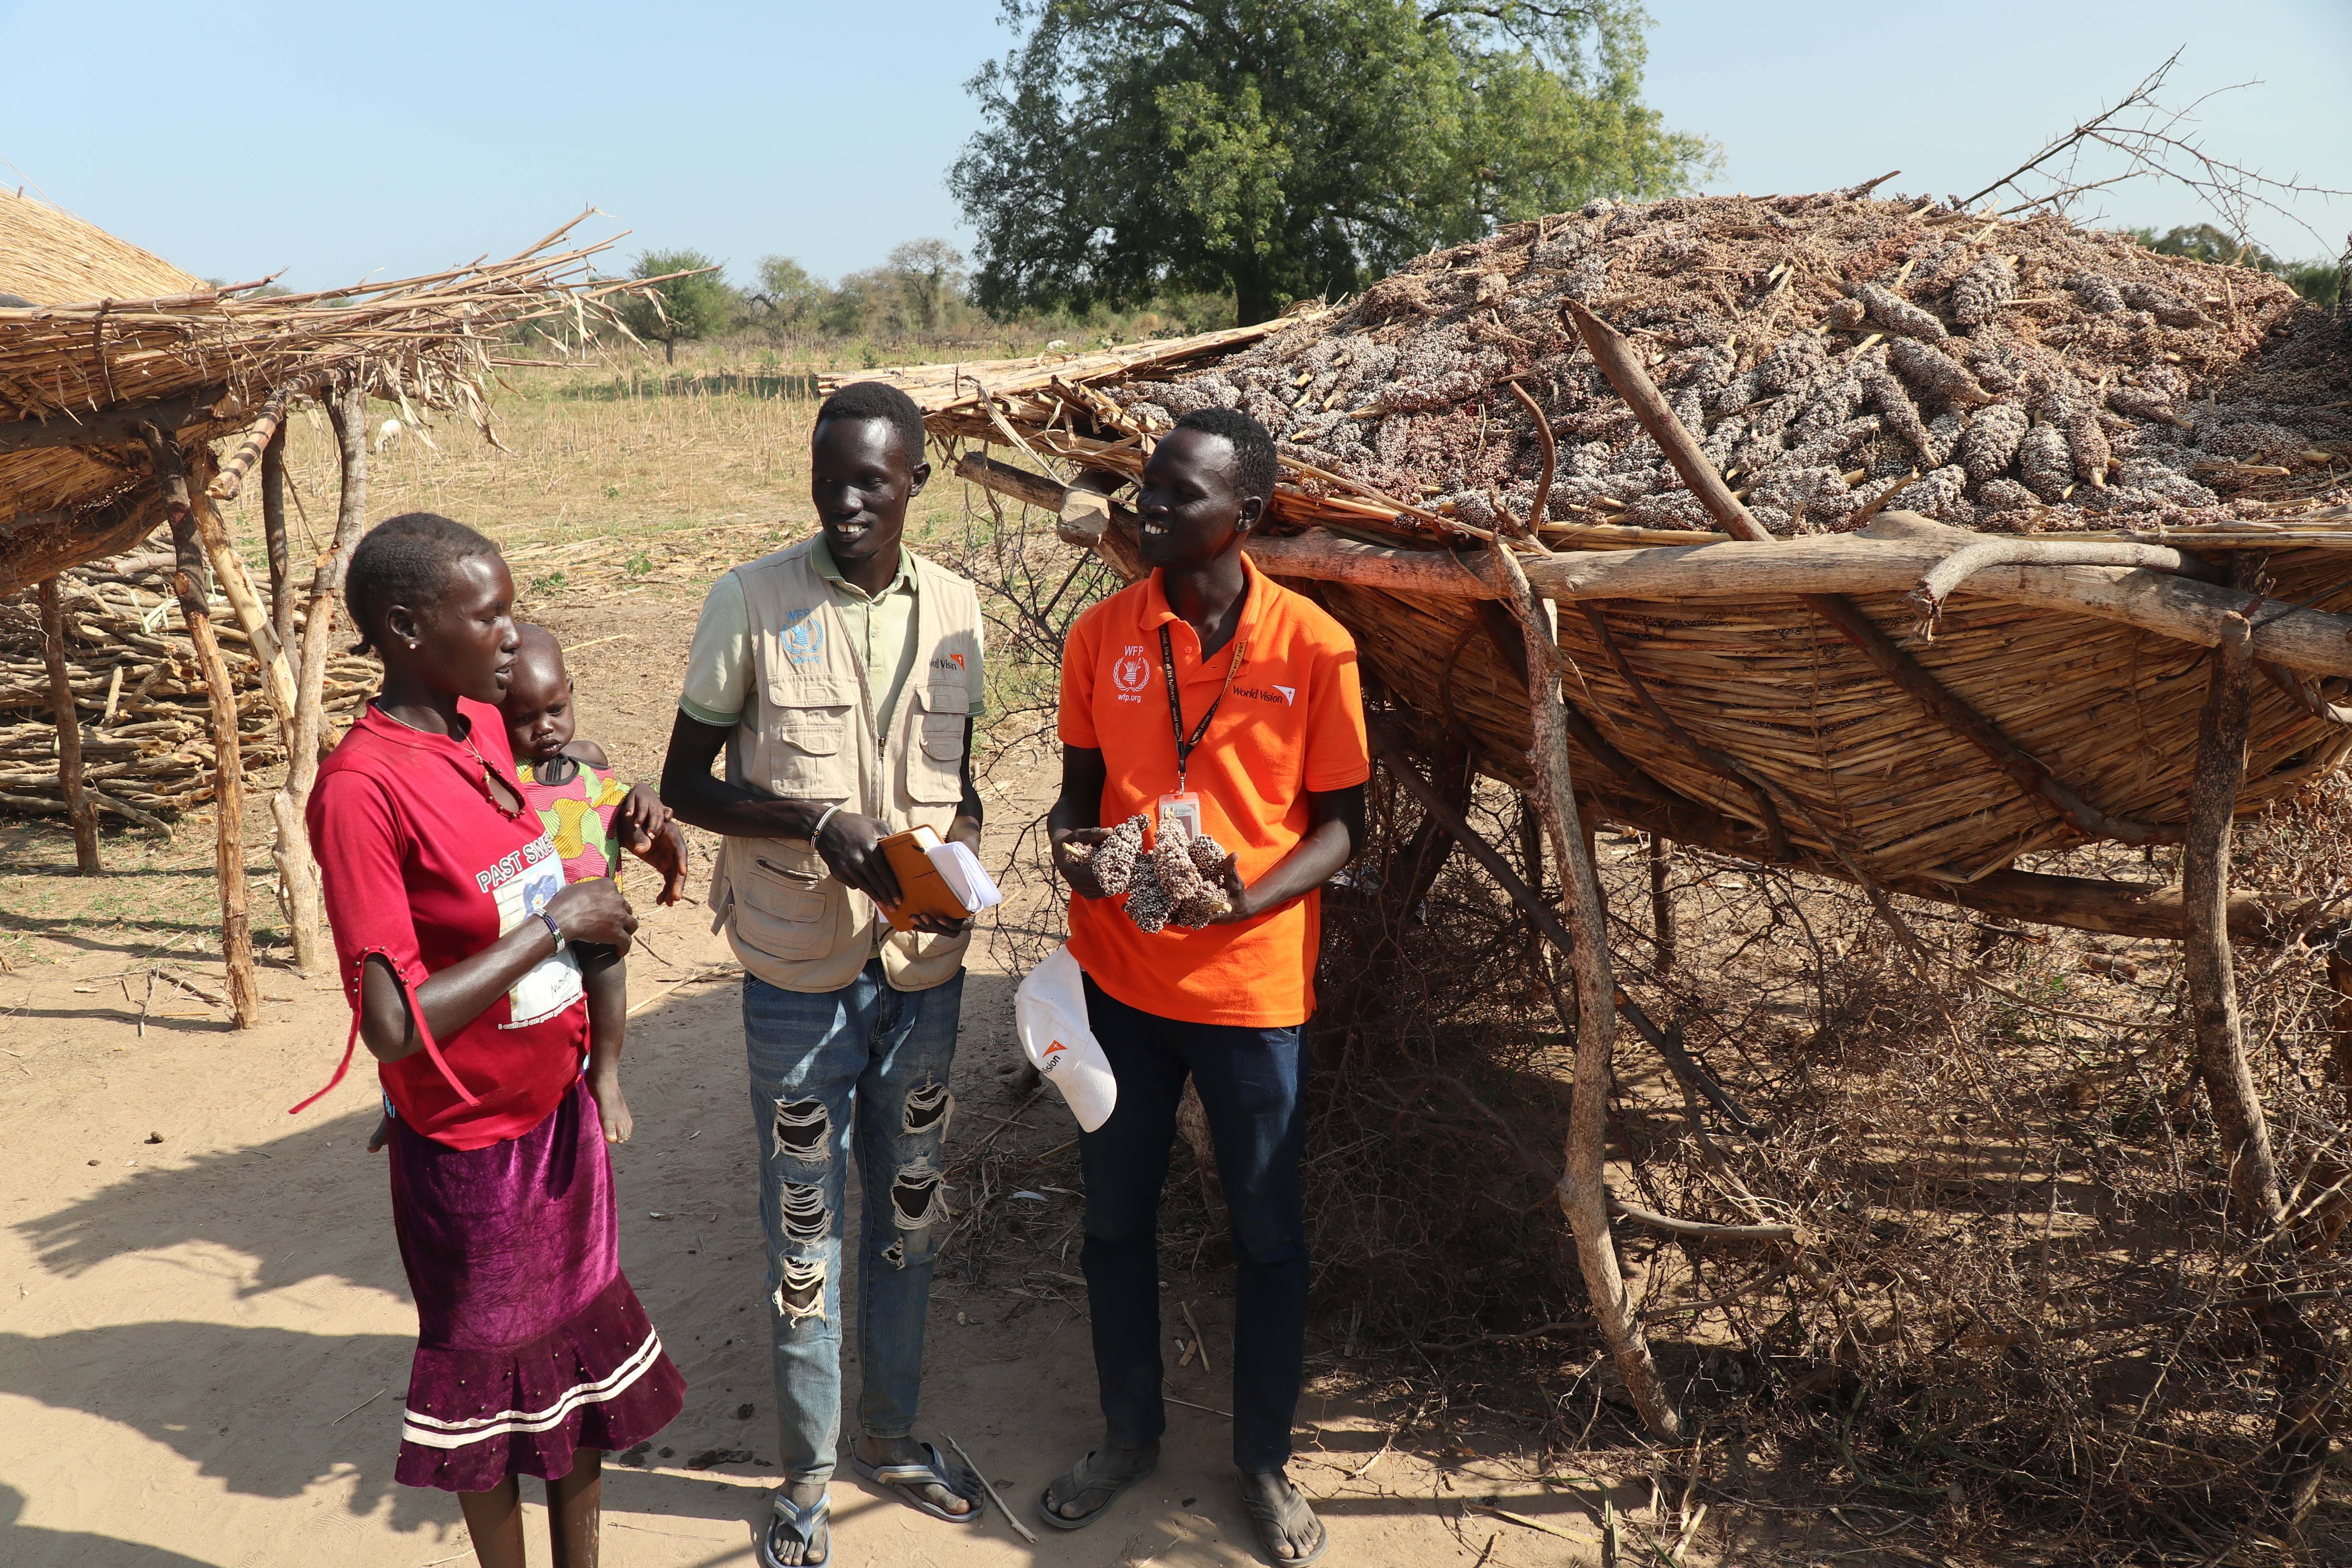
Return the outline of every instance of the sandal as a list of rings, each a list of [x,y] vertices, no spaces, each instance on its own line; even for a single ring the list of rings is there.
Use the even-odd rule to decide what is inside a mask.
[[[928,1441],[920,1446],[929,1463],[873,1466],[852,1453],[853,1465],[858,1476],[898,1493],[908,1507],[953,1525],[976,1524],[983,1511],[976,1479],[962,1486],[950,1474],[947,1461]],[[919,1495],[914,1489],[919,1486],[937,1486],[974,1505],[962,1513],[952,1512]]]
[[[774,1494],[772,1517],[756,1540],[756,1553],[761,1568],[793,1568],[780,1558],[773,1540],[778,1530],[789,1531],[793,1539],[802,1544],[803,1568],[820,1568],[830,1560],[829,1518],[830,1505],[829,1494],[803,1510],[791,1503],[788,1489],[781,1489]],[[825,1555],[811,1563],[807,1554],[822,1542]]]
[[[1314,1513],[1303,1493],[1291,1485],[1283,1501],[1271,1505],[1245,1495],[1242,1500],[1257,1531],[1262,1560],[1279,1568],[1302,1568],[1321,1559],[1331,1545],[1328,1529]],[[1321,1525],[1321,1540],[1310,1553],[1302,1557],[1282,1557],[1274,1551],[1273,1532],[1278,1530],[1285,1538],[1294,1538],[1290,1527],[1301,1514]]]
[[[1100,1517],[1125,1490],[1155,1472],[1159,1455],[1155,1445],[1150,1460],[1141,1469],[1123,1477],[1095,1478],[1089,1468],[1098,1451],[1090,1451],[1066,1474],[1040,1493],[1038,1510],[1045,1522],[1062,1531],[1075,1531],[1087,1526]],[[1067,1496],[1075,1498],[1095,1490],[1106,1490],[1108,1495],[1096,1507],[1075,1518],[1062,1515],[1050,1499],[1053,1491],[1063,1480],[1072,1483]]]

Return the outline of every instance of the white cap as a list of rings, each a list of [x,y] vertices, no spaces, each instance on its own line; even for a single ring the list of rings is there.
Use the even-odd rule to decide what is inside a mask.
[[[1110,1066],[1089,1026],[1080,967],[1065,944],[1023,980],[1015,994],[1015,1026],[1029,1061],[1061,1092],[1084,1131],[1096,1131],[1109,1119],[1117,1104],[1117,1084]]]

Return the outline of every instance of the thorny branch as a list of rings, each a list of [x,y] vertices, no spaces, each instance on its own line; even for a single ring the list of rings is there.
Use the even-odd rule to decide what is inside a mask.
[[[1966,209],[2006,188],[2027,199],[2003,209],[2005,216],[2044,205],[2064,211],[2074,199],[2089,192],[2145,176],[2168,180],[2189,189],[2234,237],[2247,237],[2259,213],[2293,222],[2317,241],[2323,237],[2283,202],[2296,197],[2336,197],[2352,194],[2290,178],[2283,181],[2209,153],[2193,130],[2198,110],[2217,96],[2260,85],[2252,80],[2213,89],[2176,109],[2167,106],[2158,96],[2181,56],[2178,48],[2121,100],[2049,142],[2008,174],[1968,196],[1953,198],[1953,206]],[[2084,160],[2102,149],[2125,160],[2125,172],[2105,177],[2078,178]],[[2027,188],[2029,179],[2049,183],[2053,188],[2039,195]]]

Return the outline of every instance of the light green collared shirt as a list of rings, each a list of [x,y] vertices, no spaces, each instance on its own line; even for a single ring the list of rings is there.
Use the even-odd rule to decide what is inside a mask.
[[[809,563],[828,584],[835,610],[866,673],[877,734],[887,734],[917,659],[917,605],[920,583],[912,553],[902,543],[897,574],[878,595],[871,595],[845,579],[821,534],[810,551]],[[731,572],[719,579],[706,600],[691,647],[678,707],[691,719],[723,729],[736,726],[748,705],[751,666],[748,612],[740,581]],[[981,694],[975,686],[971,712],[982,712]]]

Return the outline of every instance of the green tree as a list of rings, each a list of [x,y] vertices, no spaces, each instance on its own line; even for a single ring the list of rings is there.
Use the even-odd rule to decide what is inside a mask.
[[[1002,0],[1008,25],[1029,30],[1014,51],[971,79],[984,121],[950,173],[950,185],[979,235],[976,301],[992,311],[1137,304],[1161,291],[1230,289],[1242,321],[1263,320],[1290,298],[1344,292],[1430,248],[1476,237],[1498,224],[1579,205],[1597,195],[1654,196],[1685,190],[1714,156],[1702,138],[1670,131],[1639,100],[1645,16],[1632,0],[1552,5],[1507,0]]]
[[[831,292],[821,280],[810,275],[795,258],[773,255],[762,258],[758,265],[758,288],[746,298],[761,310],[760,323],[777,335],[789,334],[813,323],[826,303]]]
[[[2210,223],[2189,226],[2178,226],[2160,235],[2151,227],[2126,231],[2144,247],[2161,254],[2226,265],[2244,265],[2276,273],[2280,264],[2259,247],[2231,236]]]
[[[674,363],[677,343],[705,339],[725,330],[734,316],[735,297],[716,270],[719,264],[698,250],[682,249],[642,252],[629,272],[635,279],[666,279],[643,294],[624,295],[617,310],[623,323],[638,338],[663,343],[667,363]]]
[[[2328,310],[2336,306],[2347,264],[2326,260],[2288,262],[2272,255],[2251,242],[2237,239],[2211,224],[2178,226],[2160,235],[2151,226],[2126,230],[2142,247],[2158,253],[2220,264],[2249,266],[2279,277],[2303,297]]]
[[[885,269],[896,275],[905,300],[908,324],[919,331],[937,331],[946,325],[950,309],[961,301],[968,279],[963,255],[946,241],[935,237],[905,242],[889,252]]]

